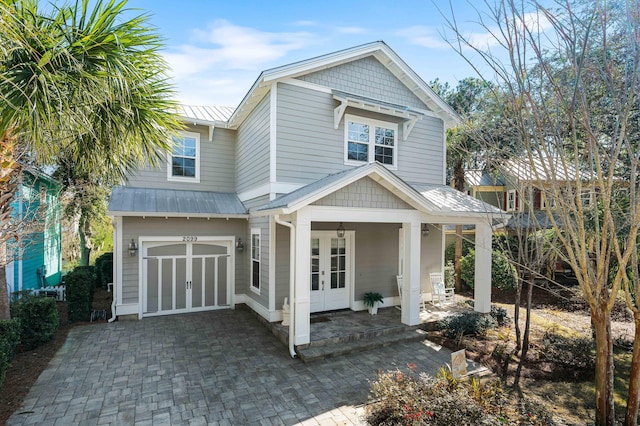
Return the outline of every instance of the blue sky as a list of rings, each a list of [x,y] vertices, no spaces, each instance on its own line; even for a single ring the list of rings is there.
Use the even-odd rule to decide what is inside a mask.
[[[151,15],[150,21],[166,39],[165,57],[172,67],[174,80],[178,90],[178,99],[183,103],[193,105],[237,106],[261,71],[267,69],[377,40],[383,40],[397,53],[427,82],[437,78],[455,85],[458,80],[474,75],[473,70],[443,39],[442,34],[445,29],[445,19],[430,0],[308,1],[259,1],[229,0],[220,1],[188,0],[177,1],[129,0],[128,7],[137,8]],[[488,35],[470,21],[477,21],[477,13],[468,1],[451,0],[459,24],[477,40],[486,42]],[[436,2],[448,10],[448,1],[442,0]]]

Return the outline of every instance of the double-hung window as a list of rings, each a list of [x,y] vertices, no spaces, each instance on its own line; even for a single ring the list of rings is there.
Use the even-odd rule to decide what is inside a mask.
[[[348,115],[345,115],[345,163],[352,164],[370,163],[377,161],[389,167],[393,168],[397,168],[397,140],[398,128],[397,124]]]
[[[191,132],[180,132],[180,134],[172,138],[172,151],[169,156],[168,173],[168,180],[175,181],[199,182],[200,178],[200,134]]]
[[[260,287],[260,228],[251,228],[251,288],[255,291],[259,291]]]
[[[517,197],[516,190],[509,190],[507,191],[506,200],[506,211],[515,211],[518,209],[517,202]]]

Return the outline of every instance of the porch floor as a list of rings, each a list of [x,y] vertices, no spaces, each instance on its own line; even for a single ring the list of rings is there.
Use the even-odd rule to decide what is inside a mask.
[[[472,309],[460,304],[452,303],[444,306],[435,306],[428,303],[426,309],[420,312],[420,324],[415,326],[408,326],[401,323],[401,311],[395,307],[380,308],[377,315],[371,315],[366,311],[358,311],[346,310],[311,314],[310,335],[310,344],[296,346],[297,355],[305,362],[315,359],[321,359],[370,349],[375,347],[386,346],[405,341],[425,339],[425,331],[434,330],[437,321],[448,316]],[[289,327],[282,326],[280,322],[268,324],[272,331],[284,344],[288,344]]]

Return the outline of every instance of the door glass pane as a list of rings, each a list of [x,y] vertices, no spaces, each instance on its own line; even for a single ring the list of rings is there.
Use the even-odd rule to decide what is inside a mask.
[[[192,302],[191,306],[195,308],[199,308],[203,306],[202,292],[203,288],[203,258],[192,258],[192,279],[191,292]]]
[[[338,278],[336,273],[332,271],[331,276],[331,288],[334,289],[338,288]]]
[[[193,243],[192,248],[192,253],[194,256],[203,255],[227,254],[227,247],[222,245]]]
[[[175,309],[186,309],[187,305],[186,298],[187,294],[186,273],[186,258],[177,258],[176,261],[176,300]]]
[[[331,243],[331,289],[345,288],[346,284],[345,282],[346,260],[346,239],[342,238],[332,238]]]
[[[147,295],[146,312],[151,313],[157,312],[159,307],[158,300],[158,288],[159,280],[158,267],[159,263],[157,259],[148,259],[144,261],[146,261],[147,283],[146,281],[147,289]]]
[[[311,241],[311,291],[318,291],[320,288],[319,284],[320,280],[319,278],[320,270],[320,243],[318,238],[312,238]]]
[[[165,245],[157,247],[152,247],[147,250],[147,256],[186,256],[186,244],[182,243],[178,244],[173,244]]]

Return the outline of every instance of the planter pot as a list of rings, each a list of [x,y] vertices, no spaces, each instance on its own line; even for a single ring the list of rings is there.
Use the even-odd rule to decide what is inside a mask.
[[[378,307],[379,303],[377,302],[376,301],[372,307],[368,307],[368,310],[371,315],[377,315]]]

